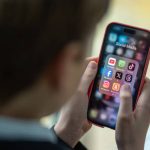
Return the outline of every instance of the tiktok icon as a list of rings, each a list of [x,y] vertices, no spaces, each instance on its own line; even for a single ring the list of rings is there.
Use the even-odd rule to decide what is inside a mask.
[[[134,71],[135,67],[135,64],[133,63],[129,63],[128,68],[128,70],[133,71]]]

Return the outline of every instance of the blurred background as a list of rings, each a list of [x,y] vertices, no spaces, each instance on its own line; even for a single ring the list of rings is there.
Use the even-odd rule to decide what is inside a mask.
[[[99,55],[102,42],[106,26],[111,22],[118,22],[135,26],[141,27],[146,29],[150,29],[150,12],[149,14],[150,6],[150,0],[112,0],[110,7],[108,12],[101,22],[97,25],[97,29],[96,29],[94,41],[93,45],[93,49],[91,55],[95,56]],[[82,139],[83,143],[87,146],[89,150],[117,150],[117,148],[115,142],[115,133],[114,131],[107,128],[101,128],[94,126],[93,126],[89,133],[85,135]],[[54,123],[56,118],[56,117],[51,116],[53,117],[44,118],[42,121],[43,123],[48,125],[48,126]],[[150,150],[150,132],[147,136],[145,150]],[[149,78],[150,76],[150,65],[149,67],[147,75]]]

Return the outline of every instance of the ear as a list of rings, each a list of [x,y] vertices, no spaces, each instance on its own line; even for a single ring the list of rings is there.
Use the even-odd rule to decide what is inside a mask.
[[[46,74],[46,79],[52,88],[54,88],[58,90],[58,89],[61,85],[61,81],[64,79],[61,79],[65,76],[69,65],[71,65],[73,63],[78,63],[78,61],[81,61],[83,56],[83,50],[81,50],[81,45],[79,43],[75,42],[74,42],[72,43],[71,43],[66,46],[61,50],[60,51],[56,57],[57,58],[54,58],[52,63],[47,67]]]

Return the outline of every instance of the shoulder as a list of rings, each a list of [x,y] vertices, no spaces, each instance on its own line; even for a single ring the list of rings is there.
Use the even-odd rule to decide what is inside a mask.
[[[37,142],[33,141],[1,141],[0,139],[0,149],[10,150],[8,149],[18,150],[23,149],[32,150],[34,149],[39,150],[43,149],[41,150],[55,150],[53,149],[58,150],[63,150],[65,149],[61,148],[62,147],[56,144],[54,144],[50,142],[44,142],[38,141],[40,142],[35,141]]]

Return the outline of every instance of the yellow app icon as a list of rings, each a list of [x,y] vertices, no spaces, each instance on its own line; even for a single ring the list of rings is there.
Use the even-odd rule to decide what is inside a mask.
[[[118,83],[113,83],[112,90],[118,92],[120,90],[120,86],[122,86]]]

